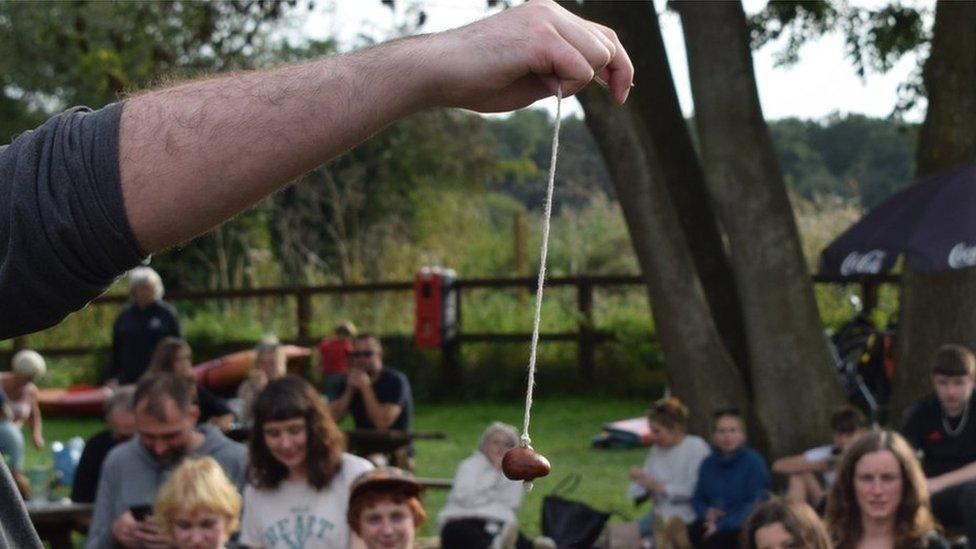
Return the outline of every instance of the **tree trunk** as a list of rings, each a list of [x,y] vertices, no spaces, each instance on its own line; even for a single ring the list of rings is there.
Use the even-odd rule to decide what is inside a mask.
[[[602,152],[612,179],[647,286],[658,337],[665,354],[668,376],[674,394],[692,409],[690,431],[702,434],[708,433],[709,412],[717,408],[733,406],[745,411],[749,409],[746,385],[723,345],[695,271],[694,263],[676,213],[663,183],[665,176],[660,156],[653,149],[644,146],[638,134],[639,121],[631,108],[613,106],[604,91],[590,87],[577,95],[585,110],[587,124]]]
[[[627,103],[641,123],[640,136],[646,150],[655,149],[661,178],[656,180],[663,184],[677,212],[677,222],[689,247],[693,263],[716,325],[728,352],[743,372],[748,372],[749,356],[741,312],[741,306],[732,270],[705,183],[705,177],[686,122],[682,115],[653,2],[589,0],[580,4],[574,0],[563,1],[562,5],[584,17],[612,28],[632,58],[636,73],[636,84]]]
[[[684,30],[698,129],[706,177],[721,223],[727,233],[744,316],[751,363],[751,387],[756,412],[768,436],[773,457],[791,453],[822,441],[829,431],[828,420],[833,407],[841,401],[840,387],[831,364],[791,208],[759,102],[745,16],[741,2],[675,2]]]
[[[976,32],[976,2],[943,2],[937,4],[930,56],[925,65],[923,75],[928,98],[928,110],[920,131],[917,158],[918,177],[924,176],[976,160]],[[930,390],[929,365],[935,350],[943,343],[960,343],[976,349],[976,273],[973,269],[940,273],[921,273],[908,269],[903,279],[901,297],[900,327],[896,347],[897,364],[891,417],[896,419],[923,394]]]

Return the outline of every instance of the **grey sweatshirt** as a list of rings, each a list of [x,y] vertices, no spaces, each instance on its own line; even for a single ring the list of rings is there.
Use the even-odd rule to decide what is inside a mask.
[[[112,521],[133,506],[153,503],[155,494],[178,463],[174,463],[164,467],[159,465],[149,451],[141,444],[136,436],[112,449],[103,464],[95,501],[95,510],[86,545],[90,549],[112,548],[118,545],[112,536],[110,529]],[[244,446],[227,438],[216,427],[205,425],[197,428],[206,436],[204,441],[189,457],[211,456],[219,463],[230,480],[242,489],[244,484],[247,464],[247,453]]]

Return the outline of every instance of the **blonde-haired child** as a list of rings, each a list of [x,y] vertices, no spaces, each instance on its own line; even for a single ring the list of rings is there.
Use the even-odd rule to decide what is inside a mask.
[[[158,491],[154,507],[154,516],[163,534],[171,536],[178,549],[215,549],[224,547],[231,534],[238,529],[241,506],[241,496],[216,461],[208,456],[197,459],[187,459],[173,472],[167,481]]]

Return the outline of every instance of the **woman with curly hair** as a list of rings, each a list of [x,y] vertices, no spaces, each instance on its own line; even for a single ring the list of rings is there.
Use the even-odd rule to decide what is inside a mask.
[[[364,459],[345,453],[345,440],[328,411],[325,401],[307,381],[293,376],[287,376],[270,382],[258,396],[254,406],[254,423],[250,445],[250,464],[244,498],[241,544],[252,548],[301,547],[308,549],[346,549],[350,543],[350,533],[346,517],[351,485],[360,474],[371,469],[372,465]]]
[[[922,548],[935,549],[948,548],[946,541],[938,535],[937,528],[930,509],[927,484],[919,462],[911,448],[902,436],[892,431],[882,430],[862,435],[847,450],[843,456],[836,480],[829,497],[826,517],[833,542],[838,549],[909,549]]]
[[[743,526],[741,545],[744,549],[785,549],[801,547],[807,549],[831,549],[832,545],[824,525],[813,509],[805,503],[789,501],[785,499],[773,499],[759,505]]]

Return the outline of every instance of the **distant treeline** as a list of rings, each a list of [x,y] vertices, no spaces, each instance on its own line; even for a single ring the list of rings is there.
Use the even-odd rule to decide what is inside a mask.
[[[797,196],[807,200],[829,197],[837,197],[850,204],[869,209],[912,182],[914,177],[918,125],[854,114],[831,116],[822,120],[803,120],[792,118],[772,121],[768,124],[788,189]],[[535,165],[528,176],[525,171],[510,173],[502,182],[502,190],[519,198],[529,208],[536,208],[541,202],[544,190],[543,179],[549,159],[550,122],[542,111],[522,111],[508,118],[492,120],[487,127],[501,145],[496,149],[499,159],[510,165],[518,165],[518,161],[528,161]],[[563,191],[563,207],[598,189],[612,194],[612,186],[595,144],[582,121],[574,119],[563,123],[558,175]]]

